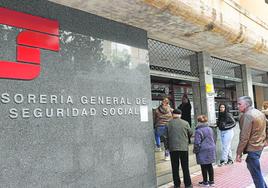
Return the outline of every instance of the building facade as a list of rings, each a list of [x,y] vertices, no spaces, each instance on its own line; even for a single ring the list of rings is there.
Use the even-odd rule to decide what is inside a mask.
[[[50,1],[32,0],[27,1],[9,0],[0,0],[0,7],[0,123],[1,137],[0,156],[0,184],[4,187],[88,187],[129,187],[152,188],[167,181],[159,178],[154,150],[153,110],[160,104],[162,97],[166,96],[170,98],[172,107],[177,108],[181,102],[181,97],[186,93],[190,99],[192,107],[192,121],[194,129],[196,115],[207,114],[212,125],[216,123],[218,103],[225,102],[232,108],[232,112],[237,118],[236,100],[238,96],[249,95],[254,99],[256,108],[261,108],[263,101],[268,100],[268,48],[266,44],[267,28],[262,16],[255,14],[262,19],[257,19],[245,10],[250,7],[237,1],[163,1],[146,0],[128,1],[97,1],[76,1],[54,0]],[[260,33],[251,32],[256,28]],[[255,10],[249,10],[253,15]]]
[[[155,173],[153,139],[151,132],[151,111],[148,107],[151,100],[149,67],[147,47],[147,35],[144,30],[128,26],[87,13],[46,1],[1,1],[1,9],[0,13],[1,53],[0,73],[1,97],[1,157],[0,161],[1,171],[0,183],[2,187],[54,187],[155,187],[156,178]],[[57,38],[56,42],[45,35],[43,28],[55,31],[59,27],[58,32],[51,34],[52,38]],[[38,73],[34,74],[30,66],[41,67]],[[58,40],[60,45],[55,51],[49,49],[56,45]],[[19,45],[31,51],[18,51]],[[39,48],[41,53],[34,55]],[[29,36],[21,35],[28,32]]]

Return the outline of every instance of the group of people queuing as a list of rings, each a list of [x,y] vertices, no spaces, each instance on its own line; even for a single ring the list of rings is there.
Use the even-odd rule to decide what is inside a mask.
[[[156,144],[156,151],[161,151],[161,140],[162,140],[164,144],[165,154],[165,160],[170,160],[170,157],[167,142],[167,124],[172,118],[173,120],[173,113],[174,109],[170,107],[170,102],[168,97],[164,97],[161,103],[157,109],[155,110],[154,117],[155,140]],[[187,95],[185,93],[182,98],[182,102],[178,108],[179,109],[180,109],[182,113],[180,118],[188,122],[191,128],[191,106],[190,101]],[[188,136],[188,141],[190,144],[191,140],[191,136]]]
[[[174,188],[178,188],[181,186],[181,182],[179,174],[179,167],[181,163],[182,173],[183,171],[183,181],[186,188],[190,188],[193,187],[191,180],[189,169],[189,147],[190,139],[193,134],[191,127],[191,105],[187,95],[184,95],[182,99],[182,103],[177,109],[173,109],[170,107],[168,97],[164,98],[160,106],[156,109],[155,116],[155,138],[158,152],[161,148],[161,137],[164,143],[165,153],[165,160],[168,160],[170,155],[174,186]],[[251,175],[256,188],[267,188],[267,186],[262,175],[259,159],[260,159],[263,148],[267,145],[268,107],[268,103],[264,106],[262,111],[257,110],[253,106],[251,97],[243,96],[238,99],[237,105],[238,109],[241,114],[239,122],[240,132],[239,141],[236,153],[236,162],[241,162],[242,154],[247,154],[246,161],[248,169]],[[197,123],[194,134],[193,152],[196,156],[196,162],[200,165],[202,174],[203,180],[199,182],[199,186],[204,187],[215,187],[213,165],[216,161],[216,142],[213,130],[208,122],[208,117],[205,115],[199,115],[197,118]],[[226,104],[220,104],[217,122],[217,127],[219,128],[221,141],[221,156],[218,166],[221,166],[234,163],[232,156],[231,145],[234,134],[233,128],[236,126],[236,121],[230,112]]]

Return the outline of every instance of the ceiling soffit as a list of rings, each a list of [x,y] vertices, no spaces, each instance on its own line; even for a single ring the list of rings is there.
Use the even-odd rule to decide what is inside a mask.
[[[104,0],[101,1],[97,0],[84,1],[86,0],[50,0],[53,2],[81,10],[107,18],[113,20],[141,28],[147,31],[149,37],[155,39],[181,47],[196,51],[208,51],[211,55],[237,63],[244,64],[263,70],[268,71],[268,47],[266,44],[268,33],[268,26],[260,21],[256,20],[247,13],[244,13],[242,9],[233,4],[231,0],[215,0],[213,4],[206,4],[202,1],[190,0]],[[258,32],[255,32],[257,28]]]

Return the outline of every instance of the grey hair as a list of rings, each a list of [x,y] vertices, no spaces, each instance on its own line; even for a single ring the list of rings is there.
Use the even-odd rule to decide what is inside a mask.
[[[251,97],[247,96],[242,96],[237,99],[240,100],[244,101],[249,105],[247,106],[252,106],[253,104]]]

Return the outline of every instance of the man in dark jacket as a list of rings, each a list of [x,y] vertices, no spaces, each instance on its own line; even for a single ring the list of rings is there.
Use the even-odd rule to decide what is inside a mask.
[[[240,138],[239,143],[237,148],[237,152],[236,161],[241,162],[242,153],[246,153],[247,155],[246,161],[248,169],[253,179],[256,188],[266,188],[267,186],[262,175],[260,165],[260,161],[259,161],[263,149],[266,144],[267,135],[266,134],[266,120],[264,114],[258,110],[252,107],[252,102],[251,98],[247,96],[243,96],[238,99],[238,107],[239,111],[243,113],[240,119]]]
[[[173,119],[167,124],[168,128],[168,145],[170,153],[172,170],[174,184],[174,188],[179,188],[181,183],[179,173],[179,163],[181,160],[181,164],[183,173],[183,177],[184,183],[186,188],[192,188],[192,185],[189,170],[188,146],[188,137],[192,135],[192,131],[188,122],[184,120],[181,119],[181,110],[177,109],[176,108],[173,112]]]

